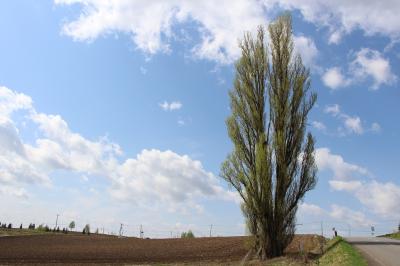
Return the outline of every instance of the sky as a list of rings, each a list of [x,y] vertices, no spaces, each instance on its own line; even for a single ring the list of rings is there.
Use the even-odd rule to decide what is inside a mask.
[[[254,32],[259,25],[266,26],[284,11],[292,14],[295,49],[311,72],[312,88],[318,95],[318,101],[309,116],[308,129],[316,138],[316,162],[319,170],[317,187],[308,193],[299,207],[297,232],[331,235],[333,226],[343,235],[369,235],[374,225],[375,234],[392,232],[400,221],[400,183],[398,174],[400,138],[400,79],[400,2],[392,0],[375,1],[269,0],[251,0],[193,1],[173,0],[169,1],[73,0],[27,1],[1,1],[0,6],[0,165],[0,222],[26,225],[30,223],[54,225],[59,213],[58,224],[65,227],[74,219],[79,230],[86,224],[109,233],[118,233],[122,222],[123,235],[138,236],[141,224],[146,237],[172,237],[189,228],[198,236],[219,235],[244,235],[245,231],[239,197],[219,175],[221,164],[232,149],[224,122],[230,113],[228,92],[232,87],[235,74],[234,64],[241,54],[237,44],[245,32]]]

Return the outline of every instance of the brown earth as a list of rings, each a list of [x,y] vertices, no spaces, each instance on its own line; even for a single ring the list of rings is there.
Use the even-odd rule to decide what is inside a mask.
[[[17,264],[70,263],[120,264],[182,263],[201,262],[220,262],[229,263],[238,262],[246,255],[247,251],[245,247],[249,241],[249,237],[220,237],[185,239],[155,239],[121,238],[97,235],[70,235],[48,234],[46,235],[12,236],[0,237],[0,264]],[[287,253],[297,253],[301,241],[305,251],[310,251],[318,245],[318,239],[312,235],[298,235],[287,249]]]

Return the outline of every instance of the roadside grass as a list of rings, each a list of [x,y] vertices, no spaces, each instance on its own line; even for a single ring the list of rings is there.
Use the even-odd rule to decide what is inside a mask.
[[[395,233],[389,234],[388,234],[380,236],[381,237],[386,237],[394,239],[400,240],[400,232]]]
[[[367,265],[366,261],[361,255],[358,251],[340,237],[338,237],[329,241],[328,244],[330,248],[328,247],[327,251],[322,257],[317,260],[317,265],[321,265],[344,266],[349,265],[360,266]]]

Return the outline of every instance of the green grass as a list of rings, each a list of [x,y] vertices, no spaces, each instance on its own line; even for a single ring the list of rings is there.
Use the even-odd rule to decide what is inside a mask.
[[[22,235],[20,236],[29,235],[33,235],[52,234],[62,234],[62,232],[53,232],[51,231],[47,232],[43,230],[35,229],[36,230],[28,229],[22,229],[16,228],[10,229],[0,228],[0,236],[17,236]],[[74,232],[75,234],[77,233],[75,232]]]
[[[400,232],[396,232],[398,233],[387,234],[380,237],[386,237],[400,240]]]
[[[330,247],[327,251],[319,260],[319,265],[345,266],[349,265],[360,266],[367,265],[366,261],[360,254],[357,250],[352,247],[349,243],[345,242],[342,238],[338,237],[330,241]]]

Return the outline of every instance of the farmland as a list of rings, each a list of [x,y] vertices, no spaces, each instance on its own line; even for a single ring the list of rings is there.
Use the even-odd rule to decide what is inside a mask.
[[[31,263],[35,264],[52,263],[64,263],[69,264],[73,263],[116,264],[128,264],[187,263],[209,263],[238,264],[247,253],[246,244],[250,240],[246,237],[219,237],[184,239],[141,239],[132,237],[126,238],[120,238],[113,236],[100,235],[56,234],[37,234],[35,235],[25,235],[0,237],[0,263],[22,264]],[[287,249],[287,253],[296,254],[301,243],[305,251],[310,251],[318,246],[318,239],[311,235],[298,235]]]

